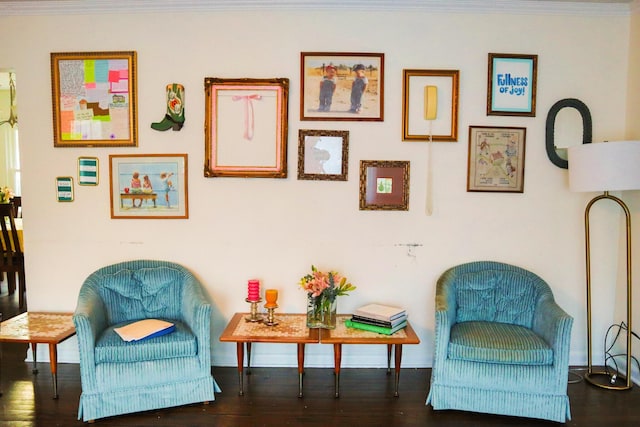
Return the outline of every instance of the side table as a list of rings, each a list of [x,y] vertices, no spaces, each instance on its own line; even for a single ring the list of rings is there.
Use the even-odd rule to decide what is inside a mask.
[[[420,340],[411,326],[407,321],[407,327],[391,335],[387,335],[356,329],[345,327],[345,321],[351,317],[350,315],[337,315],[336,328],[332,330],[326,329],[322,331],[320,338],[320,343],[334,344],[335,397],[339,397],[339,388],[341,357],[343,344],[387,344],[387,373],[390,373],[392,351],[395,345],[395,389],[394,396],[399,396],[398,388],[402,355],[402,346],[405,344],[419,344]]]
[[[72,319],[73,313],[26,312],[2,322],[0,325],[0,343],[30,343],[33,354],[33,374],[37,373],[36,365],[37,359],[37,343],[49,344],[50,366],[53,382],[53,398],[58,399],[57,382],[57,344],[76,334]]]
[[[319,343],[319,333],[317,329],[308,329],[306,325],[306,314],[276,314],[277,326],[268,326],[261,322],[251,322],[244,320],[250,313],[235,313],[220,337],[220,342],[237,342],[237,357],[239,380],[239,394],[244,396],[243,379],[244,351],[245,343],[247,350],[247,374],[250,374],[251,354],[251,346],[252,342],[267,343],[297,343],[297,351],[299,382],[299,397],[303,396],[304,352],[306,343]]]

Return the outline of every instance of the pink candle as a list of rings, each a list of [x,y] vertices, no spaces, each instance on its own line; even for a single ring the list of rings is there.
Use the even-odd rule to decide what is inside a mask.
[[[253,279],[248,281],[248,295],[247,300],[252,302],[261,300],[260,299],[260,285],[259,280],[255,279]]]

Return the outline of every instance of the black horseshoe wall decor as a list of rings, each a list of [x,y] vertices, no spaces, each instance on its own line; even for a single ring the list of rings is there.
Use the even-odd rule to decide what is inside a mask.
[[[546,121],[546,151],[550,161],[558,167],[568,169],[568,161],[560,157],[556,151],[555,142],[555,125],[556,117],[560,110],[567,107],[574,108],[579,112],[582,118],[583,130],[583,144],[592,143],[592,121],[590,112],[587,106],[580,100],[573,98],[567,98],[556,102],[549,110]]]

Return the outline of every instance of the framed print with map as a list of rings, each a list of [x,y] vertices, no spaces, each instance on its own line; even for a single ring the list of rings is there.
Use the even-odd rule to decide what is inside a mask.
[[[298,180],[323,180],[346,181],[348,172],[348,157],[349,131],[315,130],[304,130],[299,130],[298,163]]]
[[[136,51],[122,51],[120,52],[87,52],[51,53],[52,100],[53,104],[54,147],[106,147],[137,146]]]
[[[472,192],[507,192],[522,193],[524,189],[525,148],[526,128],[516,127],[501,127],[469,126],[468,174],[467,191]]]
[[[409,173],[410,161],[378,161],[362,160],[360,163],[360,189],[359,206],[360,210],[396,210],[407,211],[409,203]]]

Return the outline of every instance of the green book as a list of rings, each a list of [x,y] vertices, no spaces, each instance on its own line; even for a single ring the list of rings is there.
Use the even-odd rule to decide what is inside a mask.
[[[407,326],[407,320],[391,328],[373,325],[362,323],[347,319],[345,322],[345,326],[349,328],[354,328],[387,335],[390,335]]]

